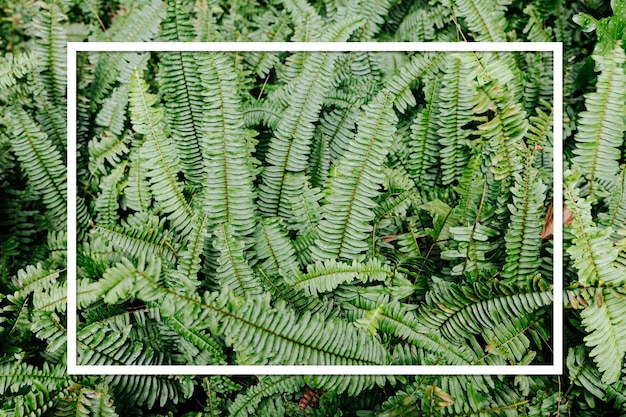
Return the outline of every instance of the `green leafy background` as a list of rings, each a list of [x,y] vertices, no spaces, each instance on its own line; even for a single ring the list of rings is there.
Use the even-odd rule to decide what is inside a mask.
[[[0,31],[4,53],[0,61],[0,333],[0,416],[225,416],[625,415],[626,351],[626,178],[624,137],[626,112],[625,2],[476,0],[402,1],[135,1],[3,1]],[[548,232],[552,194],[552,64],[550,54],[192,53],[86,53],[78,55],[78,351],[81,364],[541,364],[564,360],[563,376],[172,376],[67,376],[66,371],[66,41],[158,41],[558,41],[564,44],[564,322],[565,358],[551,358],[551,316],[552,242]]]

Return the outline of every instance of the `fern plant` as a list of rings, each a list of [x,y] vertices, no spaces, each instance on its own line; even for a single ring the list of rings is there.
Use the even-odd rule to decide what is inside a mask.
[[[499,415],[613,415],[624,411],[624,272],[626,263],[624,202],[624,2],[526,0],[493,4],[480,0],[424,1],[242,0],[145,0],[98,2],[4,2],[0,30],[6,52],[0,59],[0,288],[0,378],[0,415],[160,416]],[[337,375],[227,376],[121,375],[83,376],[66,374],[66,94],[65,41],[560,41],[565,44],[564,114],[565,214],[571,214],[564,227],[565,358],[553,357],[552,314],[553,249],[551,231],[553,189],[553,150],[552,56],[544,53],[83,53],[78,55],[77,140],[78,191],[77,212],[78,361],[82,364],[148,365],[303,364],[328,365],[521,365],[565,362],[565,376],[343,376]]]

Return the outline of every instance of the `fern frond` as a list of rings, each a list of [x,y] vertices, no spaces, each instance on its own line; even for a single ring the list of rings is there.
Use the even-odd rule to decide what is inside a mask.
[[[450,228],[450,232],[454,240],[458,242],[458,246],[442,251],[441,256],[444,259],[453,261],[458,260],[458,262],[453,262],[454,265],[451,271],[452,275],[461,275],[467,272],[477,274],[492,269],[495,265],[491,262],[490,255],[495,249],[493,243],[488,239],[498,236],[499,232],[492,228],[479,223],[468,226],[456,227]]]
[[[205,172],[203,168],[201,144],[203,134],[202,129],[203,90],[194,54],[182,52],[165,52],[159,54],[160,60],[160,68],[161,90],[164,95],[169,124],[172,130],[172,137],[178,149],[181,160],[182,169],[187,179],[193,184],[197,185],[202,184],[205,177]],[[167,15],[162,24],[161,38],[167,42],[181,42],[192,41],[195,36],[194,29],[189,15],[188,4],[180,0],[169,1]]]
[[[49,390],[53,391],[65,386],[68,382],[65,366],[61,364],[52,367],[46,361],[42,364],[41,368],[28,364],[21,358],[13,359],[0,364],[0,390],[4,393],[16,393],[20,391],[24,388],[32,385],[33,380],[36,380],[40,387]]]
[[[319,293],[331,291],[341,284],[351,282],[357,279],[364,283],[374,281],[383,281],[391,276],[391,270],[389,266],[382,263],[376,259],[371,259],[364,263],[360,263],[354,260],[351,265],[333,260],[329,260],[325,262],[318,262],[307,267],[307,273],[304,274],[297,270],[289,271],[284,271],[283,275],[287,283],[291,286],[297,289],[302,289],[308,294],[315,296]]]
[[[624,50],[619,44],[605,55],[593,55],[594,60],[601,71],[597,80],[595,90],[585,95],[585,110],[580,113],[577,123],[578,131],[575,135],[576,147],[573,151],[574,155],[573,162],[579,165],[589,181],[590,194],[594,192],[595,186],[598,181],[613,184],[619,170],[620,150],[624,142],[623,136],[626,126],[622,115],[626,113],[626,92],[623,87],[626,83],[626,75],[624,65],[626,58]]]
[[[177,152],[171,139],[167,137],[164,131],[163,114],[162,109],[153,107],[156,101],[156,97],[148,92],[148,86],[137,70],[134,70],[130,85],[130,102],[131,118],[134,130],[138,133],[145,135],[146,139],[142,146],[142,157],[148,166],[148,174],[150,181],[152,194],[168,217],[174,227],[184,236],[190,232],[193,217],[193,213],[183,193],[183,187],[177,177],[180,170]]]
[[[450,285],[439,285],[427,294],[427,305],[420,309],[420,325],[417,330],[430,331],[438,329],[448,340],[457,340],[471,337],[471,334],[481,334],[484,328],[494,329],[522,315],[532,314],[541,307],[551,305],[553,294],[551,289],[547,289],[519,287],[513,292],[499,288],[492,284],[476,284],[472,286],[452,284]]]
[[[50,287],[59,278],[60,272],[59,270],[54,270],[44,269],[42,264],[38,263],[37,265],[29,265],[24,269],[18,270],[17,275],[12,280],[13,286],[24,295],[34,292],[38,292]]]
[[[248,154],[246,139],[242,133],[243,119],[241,115],[241,107],[238,95],[236,72],[231,57],[225,54],[207,53],[199,61],[199,72],[203,84],[212,87],[204,93],[202,149],[205,173],[204,210],[209,216],[211,227],[229,221],[237,237],[249,236],[255,228],[255,211],[253,205],[252,178],[246,159],[241,157]]]
[[[166,403],[178,404],[189,398],[193,395],[194,388],[194,384],[189,376],[151,375],[118,375],[104,377],[105,382],[112,387],[112,393],[119,403],[132,405],[133,407],[140,406],[144,406],[151,409],[156,406],[163,407]]]
[[[208,217],[206,214],[201,220],[195,221],[194,227],[191,232],[186,238],[184,244],[184,249],[178,255],[176,271],[171,273],[173,276],[172,283],[179,288],[181,293],[185,293],[192,294],[197,288],[200,283],[198,278],[198,274],[201,268],[201,255],[203,254],[205,243],[207,240],[207,231]]]
[[[419,331],[420,321],[417,314],[399,302],[393,301],[385,304],[380,319],[379,328],[381,332],[388,333],[407,341],[411,344],[427,351],[432,352],[441,357],[440,364],[455,365],[466,365],[475,364],[478,358],[476,354],[467,347],[457,341],[452,343],[444,338],[436,331],[427,332]],[[346,306],[349,318],[353,319],[362,315],[376,306],[376,302],[362,298],[351,301],[351,306]],[[393,364],[402,364],[394,353]]]
[[[408,14],[403,19],[394,35],[397,41],[420,42],[433,41],[435,37],[435,22],[431,17],[433,13],[429,9],[425,8],[415,8]],[[439,4],[434,7],[441,8],[443,7]]]
[[[552,105],[550,104],[552,100],[554,87],[553,72],[553,57],[551,53],[528,53],[524,55],[526,63],[524,70],[526,74],[524,78],[524,98],[525,108],[529,114],[535,113],[535,108],[538,111],[548,112],[552,110]]]
[[[15,85],[19,79],[20,79],[30,72],[36,66],[35,57],[27,53],[16,54],[8,53],[0,58],[0,91],[6,90]]]
[[[584,338],[585,344],[593,349],[588,354],[592,357],[602,375],[602,381],[608,384],[615,383],[622,374],[623,359],[626,353],[626,305],[623,301],[623,295],[608,289],[596,288],[594,297],[589,304],[581,313],[582,322],[588,334]]]
[[[337,107],[331,111],[325,113],[320,120],[320,129],[322,134],[328,142],[329,155],[332,162],[340,157],[354,136],[354,132],[360,109],[362,104],[361,100],[355,96],[349,101],[345,107]]]
[[[444,64],[445,53],[418,53],[392,78],[387,82],[387,88],[393,95],[394,106],[403,114],[409,107],[413,107],[417,104],[411,88],[418,80],[425,79],[432,74],[437,73]]]
[[[454,0],[455,15],[463,17],[475,41],[480,42],[506,42],[507,40],[505,35],[506,21],[503,11],[499,8],[494,6],[485,0]]]
[[[178,257],[178,244],[170,237],[168,232],[164,228],[164,223],[165,219],[161,219],[156,216],[145,213],[137,213],[139,214],[129,216],[126,220],[122,220],[121,225],[109,227],[97,226],[93,229],[95,234],[100,235],[110,241],[114,248],[123,253],[126,253],[134,257],[138,257],[142,254],[155,255],[160,256],[173,265]]]
[[[309,176],[311,185],[315,187],[323,186],[328,178],[328,174],[331,162],[330,158],[329,145],[326,138],[316,130],[313,140],[309,165],[307,172]]]
[[[259,381],[244,392],[238,395],[229,407],[229,412],[231,417],[245,417],[257,415],[258,404],[265,398],[278,394],[287,395],[299,391],[305,384],[303,377],[298,375],[278,375],[276,376],[268,376],[262,377]]]
[[[392,109],[391,93],[383,90],[372,102],[365,107],[365,111],[358,123],[358,133],[339,161],[334,174],[329,179],[327,187],[328,191],[327,199],[328,203],[324,205],[323,217],[319,225],[319,231],[315,246],[312,250],[315,258],[319,260],[327,258],[356,258],[367,249],[366,239],[373,227],[368,223],[373,220],[375,203],[371,200],[379,194],[377,188],[383,181],[382,166],[391,143],[397,118]]]
[[[502,278],[511,278],[524,279],[537,273],[541,264],[540,249],[541,243],[542,221],[544,217],[544,204],[547,188],[540,179],[538,171],[532,165],[532,160],[528,159],[526,163],[526,167],[523,177],[516,173],[514,177],[512,192],[512,203],[508,205],[511,213],[508,230],[505,235],[507,257],[506,262],[502,270]]]
[[[281,119],[285,109],[282,104],[273,99],[268,98],[259,102],[243,103],[242,106],[242,113],[244,121],[244,125],[247,127],[253,127],[257,125],[263,125],[269,127],[273,130],[276,130]]]
[[[626,229],[626,165],[622,165],[615,186],[609,198],[609,211],[606,213],[600,213],[598,220],[601,225],[605,227],[609,227],[616,231],[618,231]]]
[[[488,145],[485,150],[493,154],[491,171],[495,174],[495,179],[507,181],[520,168],[520,154],[524,136],[528,128],[528,123],[525,112],[520,103],[512,104],[511,92],[504,93],[506,97],[499,98],[498,87],[487,87],[479,90],[479,102],[475,110],[476,114],[486,112],[489,108],[493,109],[494,115],[490,120],[478,126],[478,132]]]
[[[522,32],[527,35],[529,41],[534,42],[553,42],[552,27],[547,27],[544,16],[543,18],[537,10],[537,6],[530,4],[524,8],[523,11],[529,18],[527,23]]]
[[[535,165],[539,168],[543,167],[546,171],[551,172],[553,163],[553,132],[552,130],[554,113],[551,103],[545,102],[544,105],[549,112],[545,112],[540,108],[536,108],[536,114],[530,117],[529,129],[526,135],[527,144],[529,149],[534,149],[535,155]]]
[[[21,107],[11,107],[6,118],[13,133],[12,147],[23,168],[31,179],[30,183],[34,190],[40,194],[48,211],[46,215],[53,229],[58,230],[64,228],[67,217],[66,208],[67,191],[65,164],[61,154],[58,150]]]
[[[120,73],[117,80],[123,84],[114,88],[112,93],[102,101],[102,106],[96,115],[95,124],[104,129],[104,133],[110,132],[117,136],[121,136],[125,128],[128,117],[128,112],[126,111],[128,104],[129,87],[128,80],[130,76],[130,70],[127,68],[137,67],[143,70],[147,64],[148,54],[137,54],[132,53],[123,55],[128,56],[128,60],[123,60],[123,67],[119,69]]]
[[[324,321],[321,316],[307,312],[297,317],[294,311],[287,308],[283,302],[271,307],[268,297],[254,297],[223,318],[224,333],[238,355],[238,364],[314,364],[318,365],[379,364],[388,363],[388,355],[383,345],[376,339],[369,337],[366,333],[339,319]],[[342,333],[341,339],[335,336]]]
[[[39,77],[44,85],[44,94],[49,95],[48,100],[56,106],[63,107],[66,94],[67,71],[66,48],[67,40],[64,25],[60,23],[68,19],[55,1],[44,5],[35,16],[36,16],[32,23],[33,27],[33,32],[37,39],[34,49],[35,56],[38,62]]]
[[[465,127],[473,120],[474,92],[469,86],[469,69],[461,63],[460,58],[452,57],[448,59],[442,82],[443,86],[440,91],[439,100],[442,103],[438,106],[437,121],[440,127],[437,132],[441,146],[441,158],[442,180],[444,185],[452,183],[462,175],[470,156],[468,150],[470,130]]]
[[[306,62],[303,73],[296,81],[290,101],[290,105],[285,111],[276,131],[269,144],[270,148],[266,156],[267,165],[263,172],[263,183],[259,189],[259,207],[263,214],[271,216],[278,215],[287,217],[286,204],[292,195],[286,195],[284,188],[285,177],[288,172],[303,172],[306,168],[315,126],[326,93],[331,86],[333,69],[337,54],[325,52],[313,54]],[[329,41],[345,41],[352,32],[358,27],[360,20],[356,19],[350,19],[330,27],[322,40]]]
[[[385,17],[393,3],[392,0],[366,0],[359,3],[358,10],[354,10],[354,14],[361,16],[363,20],[360,29],[353,34],[354,41],[363,42],[373,39],[378,32],[380,28],[385,22]]]
[[[284,278],[279,275],[271,276],[266,273],[263,268],[255,268],[255,273],[262,284],[266,292],[271,294],[273,300],[282,300],[291,308],[301,313],[308,311],[314,314],[318,313],[328,318],[336,316],[337,311],[334,310],[335,306],[332,300],[323,300],[318,297],[308,295],[302,290],[298,290],[286,283]]]
[[[95,137],[88,143],[89,161],[89,170],[92,174],[98,171],[104,175],[108,172],[105,165],[105,161],[112,166],[115,166],[122,161],[121,156],[130,152],[125,142],[127,137],[120,138],[109,133],[102,133],[99,137]]]
[[[100,186],[102,190],[95,202],[95,211],[98,213],[97,218],[97,224],[104,226],[109,226],[117,224],[118,218],[120,187],[120,183],[125,173],[127,162],[123,161],[115,166],[111,173],[101,180]]]
[[[143,155],[142,157],[143,148],[142,144],[137,144],[130,153],[130,166],[127,181],[124,190],[125,203],[127,207],[138,212],[146,212],[152,206],[152,194],[150,190],[150,184],[148,180],[148,169],[149,163]]]
[[[96,33],[94,41],[125,42],[147,42],[153,40],[159,29],[159,25],[166,14],[166,4],[160,0],[151,0],[138,7],[133,7],[126,13],[119,15],[105,33]],[[94,60],[94,80],[91,84],[88,96],[92,103],[92,108],[104,100],[116,81],[127,85],[133,68],[139,66],[142,54],[134,53],[106,53],[100,52],[91,55],[90,59]]]
[[[54,283],[42,291],[38,291],[33,294],[33,306],[37,311],[46,312],[55,312],[64,313],[66,308],[67,298],[67,288],[66,281]]]
[[[217,238],[214,242],[214,247],[220,254],[218,259],[217,276],[221,288],[229,288],[237,295],[243,297],[261,293],[262,289],[256,277],[245,259],[243,242],[234,238],[234,228],[227,223],[218,225],[215,233]]]
[[[319,189],[308,187],[306,183],[306,178],[302,175],[294,175],[287,178],[288,183],[294,183],[288,184],[290,188],[294,188],[299,187],[299,191],[289,201],[291,210],[291,214],[288,220],[288,226],[290,230],[295,230],[299,232],[299,236],[309,235],[312,236],[317,234],[317,228],[321,215],[321,209],[319,202],[323,196]]]
[[[439,137],[437,133],[439,129],[437,117],[438,107],[438,102],[437,98],[442,87],[440,76],[435,76],[425,83],[424,91],[425,95],[425,106],[418,114],[411,126],[411,133],[409,139],[408,146],[410,154],[409,165],[410,173],[414,182],[424,188],[431,188],[435,186],[435,182],[439,175],[439,158],[442,152]]]
[[[395,376],[371,375],[316,375],[305,377],[305,381],[310,387],[331,391],[340,394],[345,392],[349,397],[356,397],[362,392],[370,390],[376,385],[383,387],[386,383],[395,381]]]
[[[34,335],[46,345],[45,349],[41,354],[48,362],[59,363],[67,352],[67,343],[66,330],[62,323],[61,319],[55,312],[51,311],[40,310],[36,307],[38,309],[33,315],[33,322],[31,329]],[[64,292],[68,292],[66,288],[63,288]]]
[[[70,395],[65,396],[57,402],[57,407],[55,411],[55,417],[88,417],[92,416],[105,417],[120,417],[115,411],[114,401],[108,390],[108,386],[104,384],[98,384],[95,389],[85,387],[77,385],[71,387]]]
[[[581,175],[567,170],[564,174],[565,181],[564,194],[565,202],[573,217],[571,231],[574,237],[572,244],[567,250],[571,257],[574,265],[578,271],[578,282],[586,286],[607,283],[619,284],[624,282],[624,278],[614,264],[619,252],[610,239],[613,230],[609,228],[602,229],[596,226],[591,216],[591,197],[581,198],[579,189],[574,186]]]
[[[3,404],[3,408],[0,412],[2,417],[17,416],[31,416],[38,417],[43,416],[54,407],[56,399],[40,384],[35,380],[29,390],[22,394],[13,397],[9,397]]]
[[[203,331],[187,328],[178,317],[175,315],[165,319],[166,324],[173,329],[179,335],[182,340],[180,340],[181,348],[186,359],[186,363],[200,365],[225,365],[227,359],[219,342]]]
[[[608,385],[601,380],[602,376],[599,371],[589,359],[587,350],[585,346],[581,344],[569,349],[565,362],[570,374],[570,382],[571,384],[583,387],[590,393],[599,398],[603,398],[605,392]]]
[[[291,242],[281,227],[281,222],[280,218],[264,218],[258,225],[255,234],[255,247],[258,259],[264,262],[260,265],[268,275],[277,275],[279,270],[288,271],[298,267],[298,263]]]
[[[137,288],[138,283],[144,282],[140,279],[143,274],[154,277],[161,275],[161,261],[156,257],[146,260],[144,256],[140,256],[136,265],[126,258],[122,258],[122,260],[115,265],[107,269],[100,280],[98,280],[98,286],[103,296],[103,302],[110,304],[115,304],[133,297],[136,293],[141,291],[141,288]]]

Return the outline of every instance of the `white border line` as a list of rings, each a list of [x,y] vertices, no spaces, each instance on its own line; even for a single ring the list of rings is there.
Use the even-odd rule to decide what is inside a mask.
[[[458,374],[467,375],[485,374],[498,375],[559,375],[563,373],[563,293],[562,252],[562,154],[563,129],[562,120],[563,68],[562,64],[563,50],[562,43],[522,43],[518,42],[478,43],[424,43],[420,42],[390,43],[366,42],[362,43],[296,42],[257,43],[241,42],[206,43],[200,42],[178,43],[156,42],[145,43],[129,42],[98,42],[84,43],[68,42],[67,47],[68,100],[67,117],[68,210],[67,275],[67,374],[72,375],[211,375],[215,374],[228,375],[430,375]],[[553,52],[553,85],[554,121],[553,125],[554,187],[554,233],[553,246],[554,250],[553,353],[554,364],[550,365],[512,366],[425,366],[421,365],[359,366],[256,366],[236,365],[214,366],[159,365],[155,366],[113,366],[109,365],[93,366],[77,365],[77,302],[76,298],[77,284],[76,252],[77,248],[76,223],[77,171],[76,167],[77,149],[76,52],[131,52],[135,51],[155,52],[174,51],[204,52],[208,51],[247,52],[265,51],[269,52],[328,51],[339,52],[362,51],[382,52],[401,51],[422,51],[462,52],[481,51],[506,52]]]

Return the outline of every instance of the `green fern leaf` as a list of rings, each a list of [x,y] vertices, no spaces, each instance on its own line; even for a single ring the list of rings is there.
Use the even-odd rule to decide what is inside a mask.
[[[108,162],[112,167],[121,162],[121,156],[130,152],[125,142],[127,138],[120,138],[108,133],[102,133],[99,138],[95,137],[88,143],[89,159],[89,171],[94,174],[97,170],[101,173],[106,174],[107,170],[105,166],[105,162]]]
[[[66,168],[61,154],[25,111],[19,107],[11,107],[6,118],[13,133],[12,147],[24,169],[30,178],[32,188],[42,196],[42,200],[48,210],[46,214],[53,229],[58,230],[64,228],[67,217],[66,208],[67,193],[66,186]]]
[[[387,87],[394,97],[394,104],[400,113],[405,113],[406,109],[410,107],[414,107],[416,104],[415,98],[412,92],[411,88],[418,80],[425,79],[429,76],[438,72],[443,65],[445,55],[442,53],[418,53],[388,82]]]
[[[115,167],[109,175],[102,179],[100,185],[103,191],[96,200],[95,205],[95,210],[98,214],[97,219],[97,224],[104,226],[109,226],[117,224],[118,219],[119,199],[120,191],[119,189],[121,180],[125,173],[127,162],[123,161],[115,166]]]
[[[506,20],[502,9],[484,0],[455,0],[454,3],[456,15],[463,17],[473,36],[475,41],[480,42],[507,42],[505,34]]]
[[[622,165],[621,168],[617,183],[609,198],[609,211],[606,213],[601,213],[598,220],[601,225],[605,227],[609,227],[617,231],[626,229],[626,165]],[[615,234],[613,237],[616,238]]]
[[[180,170],[177,152],[171,140],[164,132],[163,114],[162,109],[153,107],[157,98],[147,92],[148,86],[140,76],[138,71],[134,70],[130,85],[130,103],[131,117],[134,129],[138,133],[145,135],[146,139],[142,146],[141,155],[148,167],[152,194],[168,217],[172,224],[183,237],[191,231],[193,214],[191,209],[184,196],[182,186],[177,177]]]
[[[182,52],[167,52],[159,54],[160,60],[160,84],[165,100],[165,108],[169,117],[169,124],[172,130],[172,137],[178,148],[181,159],[181,165],[187,179],[193,184],[198,185],[202,184],[205,177],[205,172],[203,168],[201,144],[203,134],[202,125],[203,94],[201,82],[194,54]],[[167,18],[162,22],[161,38],[167,42],[183,42],[192,41],[195,36],[194,29],[189,15],[188,4],[178,0],[169,1]]]
[[[369,223],[375,218],[372,209],[376,206],[372,199],[378,195],[378,187],[383,181],[382,165],[391,144],[397,118],[392,109],[391,93],[383,90],[375,100],[366,106],[364,115],[360,119],[357,135],[339,161],[334,174],[329,178],[327,199],[328,203],[324,205],[323,217],[319,225],[319,237],[316,241],[316,245],[312,250],[315,258],[319,260],[327,258],[356,258],[367,249],[366,238],[373,228]]]
[[[306,168],[315,126],[325,95],[331,86],[333,69],[337,54],[325,52],[312,55],[306,62],[302,75],[296,81],[293,88],[289,106],[285,111],[276,131],[269,144],[270,148],[266,156],[267,165],[263,172],[263,184],[259,189],[259,207],[263,214],[271,216],[280,215],[287,218],[288,214],[285,206],[293,194],[285,192],[285,176],[290,172],[303,172]],[[353,18],[330,27],[322,40],[329,41],[345,41],[358,26],[361,21]]]
[[[623,296],[597,287],[595,297],[581,313],[582,323],[588,333],[584,338],[585,344],[592,349],[589,355],[594,358],[599,370],[602,374],[602,381],[608,384],[616,382],[622,373],[623,358],[626,353],[626,305],[623,301]]]
[[[196,221],[191,233],[186,237],[184,249],[178,255],[176,268],[176,272],[172,272],[173,278],[171,282],[181,290],[178,292],[191,294],[195,292],[200,283],[198,278],[198,274],[201,268],[201,255],[203,254],[205,243],[207,240],[207,231],[208,217],[206,214],[201,221]]]
[[[133,7],[125,13],[116,18],[105,33],[96,33],[94,41],[124,42],[147,42],[153,40],[158,31],[160,23],[166,13],[165,3],[160,0],[152,0],[138,7]],[[94,81],[91,85],[88,96],[92,103],[92,109],[104,100],[116,81],[126,85],[130,78],[133,68],[140,66],[141,54],[135,53],[104,53],[100,52],[91,56],[94,61]]]
[[[250,235],[255,227],[251,173],[245,159],[241,157],[248,154],[247,143],[242,133],[243,119],[241,115],[241,107],[238,95],[236,72],[230,56],[223,54],[209,53],[202,56],[199,62],[199,72],[203,84],[212,86],[212,90],[204,93],[202,149],[203,153],[206,184],[204,192],[204,210],[209,216],[211,226],[229,222],[235,235],[242,237]]]
[[[29,265],[24,269],[18,270],[17,275],[12,280],[13,286],[24,295],[44,290],[49,287],[58,280],[60,274],[60,270],[54,270],[44,269],[42,264],[38,262],[37,266]]]
[[[165,319],[166,323],[180,336],[180,347],[188,364],[203,365],[226,365],[226,356],[220,343],[205,332],[191,328],[187,328],[179,318],[175,315]]]
[[[263,399],[278,394],[287,395],[298,391],[305,385],[303,377],[298,375],[278,375],[276,376],[270,376],[262,377],[259,382],[252,386],[244,392],[238,395],[229,407],[229,412],[231,417],[241,417],[256,416],[257,412],[258,406]]]
[[[626,83],[626,75],[624,65],[626,58],[624,49],[618,45],[605,55],[594,55],[593,57],[601,71],[596,82],[596,90],[586,94],[585,104],[586,110],[580,113],[577,123],[578,131],[575,136],[576,144],[573,161],[579,165],[589,181],[590,193],[593,193],[597,181],[613,184],[619,170],[620,148],[624,142],[623,136],[626,126],[622,115],[626,113],[626,91],[623,87]]]
[[[281,13],[277,15],[275,11],[268,11],[261,19],[258,23],[260,28],[253,36],[254,42],[275,42],[286,41],[292,30],[289,25],[290,21],[290,17],[285,13]],[[251,73],[255,74],[259,77],[266,77],[269,73],[279,62],[278,54],[271,52],[253,52],[245,55],[247,65],[250,69]]]
[[[393,3],[391,0],[366,0],[359,3],[354,13],[363,18],[363,23],[358,31],[355,32],[352,37],[356,41],[363,42],[372,40],[385,22],[385,17]]]
[[[44,5],[42,9],[37,13],[35,18],[32,23],[34,33],[37,38],[34,50],[35,56],[38,62],[39,77],[41,77],[41,81],[45,86],[43,90],[45,95],[49,95],[48,100],[56,106],[62,106],[65,100],[67,79],[66,72],[66,46],[67,40],[64,25],[60,24],[68,18],[55,1]]]
[[[31,386],[34,379],[39,386],[45,390],[56,390],[64,386],[68,383],[65,366],[61,364],[52,367],[45,361],[40,368],[24,362],[23,358],[18,355],[18,359],[12,358],[10,360],[0,364],[0,390],[4,393],[18,393],[24,388]]]
[[[502,278],[517,278],[522,280],[537,273],[541,264],[540,249],[541,243],[542,221],[544,217],[544,204],[547,188],[538,177],[539,173],[531,164],[532,160],[527,160],[524,175],[515,174],[512,192],[512,204],[508,204],[511,215],[508,230],[505,235],[507,257],[502,272]]]
[[[376,339],[369,337],[366,333],[339,319],[325,321],[321,316],[306,312],[299,317],[283,303],[271,306],[268,297],[254,297],[224,316],[221,326],[227,339],[237,353],[239,364],[281,364],[293,365],[314,364],[318,365],[379,364],[388,363],[388,355],[383,345]],[[335,336],[342,333],[341,339]]]
[[[316,264],[307,266],[307,273],[304,274],[296,270],[283,272],[284,279],[289,285],[297,289],[302,289],[308,294],[315,296],[319,293],[331,291],[343,283],[349,283],[356,279],[364,283],[374,281],[383,281],[391,276],[391,268],[376,259],[369,259],[366,264],[353,261],[351,265],[333,260],[329,260],[324,262],[318,261]]]
[[[94,227],[94,234],[102,236],[111,243],[116,250],[130,255],[134,257],[138,257],[142,255],[156,255],[160,256],[173,265],[178,257],[178,245],[169,235],[168,231],[163,229],[165,219],[161,219],[156,216],[145,213],[137,213],[139,214],[129,216],[126,220],[123,220],[120,226],[113,226],[109,227],[99,226]]]
[[[472,333],[479,334],[483,332],[483,328],[493,329],[522,315],[532,314],[541,307],[551,305],[553,294],[550,288],[546,290],[518,287],[513,294],[504,293],[494,285],[474,284],[473,287],[454,284],[450,285],[439,285],[429,293],[426,306],[420,309],[420,326],[417,328],[426,331],[438,330],[449,340],[457,340],[470,337]]]
[[[243,297],[256,294],[260,294],[262,289],[258,282],[258,278],[254,275],[244,256],[244,248],[242,242],[234,238],[234,228],[228,224],[222,224],[217,227],[215,234],[217,238],[214,242],[214,247],[220,254],[218,259],[217,276],[220,288],[229,288],[237,295]]]
[[[446,61],[449,61],[441,81],[443,85],[438,99],[441,103],[438,107],[437,122],[440,127],[437,132],[441,146],[441,158],[442,180],[444,185],[453,183],[463,172],[469,159],[469,154],[468,150],[470,130],[464,127],[473,120],[472,108],[475,104],[473,90],[468,87],[469,77],[469,69],[461,63],[460,58],[452,57]]]
[[[120,262],[106,270],[102,277],[98,282],[99,289],[103,295],[103,302],[110,304],[115,304],[133,297],[142,290],[138,287],[138,283],[144,282],[139,277],[145,275],[155,277],[160,275],[161,271],[161,263],[159,258],[153,258],[150,262],[146,262],[145,257],[141,256],[136,266],[129,260],[125,258]]]
[[[23,78],[27,74],[36,66],[35,59],[32,55],[25,53],[16,54],[8,53],[1,58],[0,59],[0,91],[6,90],[15,85],[19,79]]]
[[[143,146],[139,144],[134,147],[130,153],[130,166],[126,186],[124,190],[125,203],[127,207],[138,212],[146,212],[151,206],[153,201],[148,180],[148,170],[149,162],[142,156]]]
[[[430,188],[434,187],[439,175],[439,158],[442,153],[441,150],[440,140],[437,133],[438,129],[436,113],[438,112],[438,102],[437,98],[442,87],[441,82],[441,77],[437,75],[425,82],[424,92],[426,101],[425,106],[418,114],[411,126],[411,133],[408,144],[410,153],[409,166],[411,176],[414,182],[424,188]]]
[[[440,364],[455,365],[470,365],[479,362],[477,355],[466,346],[457,341],[451,342],[440,335],[437,331],[425,332],[419,330],[420,324],[419,318],[415,311],[395,300],[384,305],[384,309],[379,320],[379,328],[381,332],[388,333],[407,341],[411,344],[424,350],[432,352],[439,356],[441,360]],[[376,306],[376,302],[362,298],[358,298],[350,302],[351,305],[343,305],[347,310],[348,318],[352,320],[362,316]],[[394,364],[404,364],[398,361],[398,356],[394,354]]]
[[[565,181],[564,196],[568,208],[572,213],[573,218],[571,228],[574,238],[571,246],[566,250],[572,258],[574,265],[578,271],[578,282],[584,286],[597,285],[601,283],[608,283],[619,284],[624,282],[624,278],[614,264],[618,256],[618,250],[612,243],[610,239],[613,230],[609,228],[602,229],[597,227],[593,221],[591,214],[591,198],[581,198],[578,189],[574,185],[581,175],[567,170],[564,174]]]
[[[255,273],[263,285],[265,291],[271,294],[273,300],[282,300],[291,308],[301,313],[308,311],[314,314],[318,313],[328,318],[336,316],[335,304],[330,300],[323,300],[317,297],[308,295],[302,290],[298,290],[286,283],[284,278],[279,275],[271,276],[266,273],[261,267],[255,269]]]
[[[340,157],[354,136],[354,132],[362,102],[357,96],[350,96],[346,106],[341,107],[337,107],[331,111],[325,113],[320,120],[320,129],[324,139],[328,144],[330,160],[332,162]]]
[[[298,266],[294,250],[289,239],[283,231],[280,224],[280,218],[264,218],[258,225],[255,234],[256,243],[255,248],[259,260],[265,261],[260,265],[268,275],[277,275],[279,270],[290,271]]]

